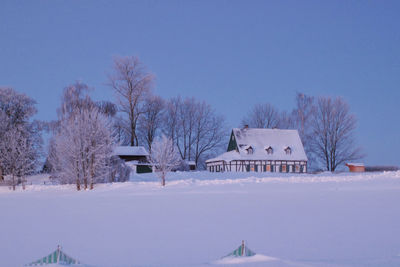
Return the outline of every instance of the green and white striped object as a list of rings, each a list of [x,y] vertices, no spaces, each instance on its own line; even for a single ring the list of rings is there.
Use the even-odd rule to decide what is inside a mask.
[[[64,253],[61,249],[59,245],[57,249],[58,250],[56,250],[47,256],[26,265],[27,266],[38,266],[50,264],[60,264],[65,265],[80,264],[80,262]]]
[[[256,253],[252,251],[246,246],[244,245],[244,241],[242,241],[242,245],[240,246],[235,250],[229,254],[224,257],[232,257],[230,256],[237,257],[247,257],[256,255]]]

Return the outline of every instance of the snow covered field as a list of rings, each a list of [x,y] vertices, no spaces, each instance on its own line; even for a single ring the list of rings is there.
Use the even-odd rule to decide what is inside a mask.
[[[11,192],[7,187],[0,187],[0,266],[20,266],[38,259],[52,252],[59,243],[66,253],[90,266],[211,266],[240,245],[242,239],[263,261],[245,262],[238,266],[400,266],[400,172],[353,174],[290,175],[274,174],[241,174],[197,172],[193,173],[172,173],[167,178],[167,187],[161,188],[154,174],[136,175],[127,183],[97,185],[94,191],[77,192],[74,186],[48,185],[44,176],[33,177],[26,191]]]

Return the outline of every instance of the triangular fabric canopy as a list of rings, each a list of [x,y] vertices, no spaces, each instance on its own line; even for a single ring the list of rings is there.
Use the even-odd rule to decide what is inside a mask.
[[[256,253],[252,251],[246,246],[245,247],[244,241],[242,241],[242,245],[240,246],[235,250],[229,254],[224,257],[247,257],[256,255]]]
[[[58,248],[53,252],[47,256],[26,265],[27,266],[37,266],[51,264],[60,264],[65,265],[80,264],[79,260],[74,259],[66,254],[62,251],[60,246],[58,246]]]

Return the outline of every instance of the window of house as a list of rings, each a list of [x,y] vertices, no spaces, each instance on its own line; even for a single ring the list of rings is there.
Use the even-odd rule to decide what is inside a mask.
[[[288,148],[285,148],[285,151],[287,155],[290,155],[291,153],[292,152],[290,147],[286,147]]]
[[[287,166],[286,165],[282,165],[282,172],[287,172]]]
[[[273,149],[270,145],[266,150],[267,152],[267,154],[273,154]]]
[[[266,170],[267,172],[271,172],[271,165],[266,165]]]
[[[298,172],[296,173],[300,172],[300,166],[299,165],[295,165],[295,172]]]
[[[250,167],[250,171],[253,172],[255,171],[255,165],[251,164]]]
[[[247,150],[248,155],[249,154],[253,154],[253,148],[251,147],[250,146]]]

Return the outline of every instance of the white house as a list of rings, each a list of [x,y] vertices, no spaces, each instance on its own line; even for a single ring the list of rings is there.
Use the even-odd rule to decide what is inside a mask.
[[[215,158],[209,159],[206,162],[207,170],[214,172],[222,172],[226,171],[231,172],[284,172],[303,173],[307,172],[307,158],[297,130],[268,129],[250,128],[246,127],[242,129],[234,128],[232,131],[227,151]]]

